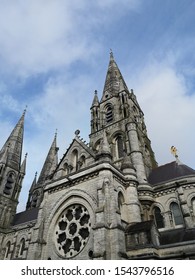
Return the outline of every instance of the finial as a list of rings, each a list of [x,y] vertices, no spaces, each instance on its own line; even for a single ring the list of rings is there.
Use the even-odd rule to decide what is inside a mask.
[[[95,90],[94,94],[97,95],[97,90]]]
[[[54,137],[55,137],[56,139],[57,135],[58,130],[56,128]]]
[[[176,159],[178,158],[177,149],[175,146],[171,146],[171,152]]]
[[[24,111],[23,112],[23,116],[25,116],[28,106],[26,104]]]
[[[78,137],[80,133],[80,130],[77,129],[75,132],[75,135]]]
[[[35,174],[35,178],[37,178],[37,176],[38,172],[36,170]]]
[[[111,48],[110,49],[110,59],[114,59],[113,52]]]
[[[25,160],[27,157],[28,153],[25,153]]]

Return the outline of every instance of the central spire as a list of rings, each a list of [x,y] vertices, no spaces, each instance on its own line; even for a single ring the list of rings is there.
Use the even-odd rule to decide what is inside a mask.
[[[127,86],[121,73],[119,69],[117,64],[116,64],[112,50],[110,52],[110,58],[105,82],[104,86],[103,93],[101,101],[102,102],[107,99],[118,95],[120,91],[125,90],[129,91],[128,90]]]

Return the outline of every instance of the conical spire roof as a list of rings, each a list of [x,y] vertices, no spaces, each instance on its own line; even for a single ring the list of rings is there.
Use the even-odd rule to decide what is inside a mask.
[[[94,97],[92,104],[92,108],[93,107],[99,106],[99,101],[97,93],[97,90],[95,90]]]
[[[115,95],[117,96],[120,91],[123,90],[127,90],[128,92],[128,88],[120,71],[114,59],[113,53],[111,50],[110,55],[110,59],[106,76],[106,78],[103,91],[102,101],[106,100],[109,97],[111,97],[110,94]]]
[[[30,195],[36,187],[37,183],[37,173],[36,171],[35,176],[32,182],[31,187],[29,191]]]
[[[20,173],[24,174],[25,176],[26,170],[26,164],[27,158],[27,154],[26,152],[25,157],[21,165]]]
[[[2,148],[0,152],[0,163],[4,157],[5,159],[5,153],[7,153],[7,165],[13,168],[18,171],[20,170],[21,159],[22,153],[23,138],[24,130],[24,119],[26,111],[25,109],[21,117],[13,130]]]
[[[58,153],[57,140],[57,133],[55,133],[55,136],[48,153],[42,169],[37,183],[38,184],[42,183],[55,169],[57,167],[58,161],[58,156],[57,151]]]
[[[8,159],[8,155],[9,145],[9,143],[7,147],[6,145],[4,150],[3,152],[3,147],[1,151],[2,151],[2,154],[0,154],[0,163],[4,164],[5,166],[6,164]]]
[[[99,150],[96,156],[97,159],[104,158],[104,159],[106,158],[110,160],[112,157],[109,142],[108,144],[107,134],[106,136],[106,132],[104,129],[103,133],[103,137],[100,143]]]

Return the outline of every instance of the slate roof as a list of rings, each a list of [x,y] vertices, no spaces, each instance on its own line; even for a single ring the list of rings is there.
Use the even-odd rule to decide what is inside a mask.
[[[143,231],[147,231],[151,230],[152,226],[154,225],[154,221],[150,220],[149,221],[145,221],[133,224],[128,225],[125,231],[127,233],[134,233]]]
[[[16,214],[15,216],[12,224],[13,226],[21,224],[26,223],[33,221],[37,219],[38,213],[39,208],[32,208],[32,209],[21,212]]]
[[[161,245],[165,245],[184,242],[190,241],[194,241],[195,243],[195,228],[190,229],[186,229],[182,228],[180,229],[176,229],[163,232],[160,233],[160,243]]]
[[[178,161],[174,161],[174,162],[169,163],[158,167],[154,169],[153,169],[148,178],[148,182],[153,185],[161,183],[167,181],[191,175],[194,175],[195,177],[195,170],[182,163]]]

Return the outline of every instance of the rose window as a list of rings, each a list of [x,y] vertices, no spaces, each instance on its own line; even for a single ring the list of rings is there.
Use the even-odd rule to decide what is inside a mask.
[[[57,222],[56,227],[55,235],[56,235],[55,241],[57,250],[63,257],[68,258],[74,257],[76,255],[83,249],[87,242],[89,238],[90,230],[91,227],[90,216],[87,209],[83,206],[78,204],[79,205],[72,205],[65,209],[60,216]]]

